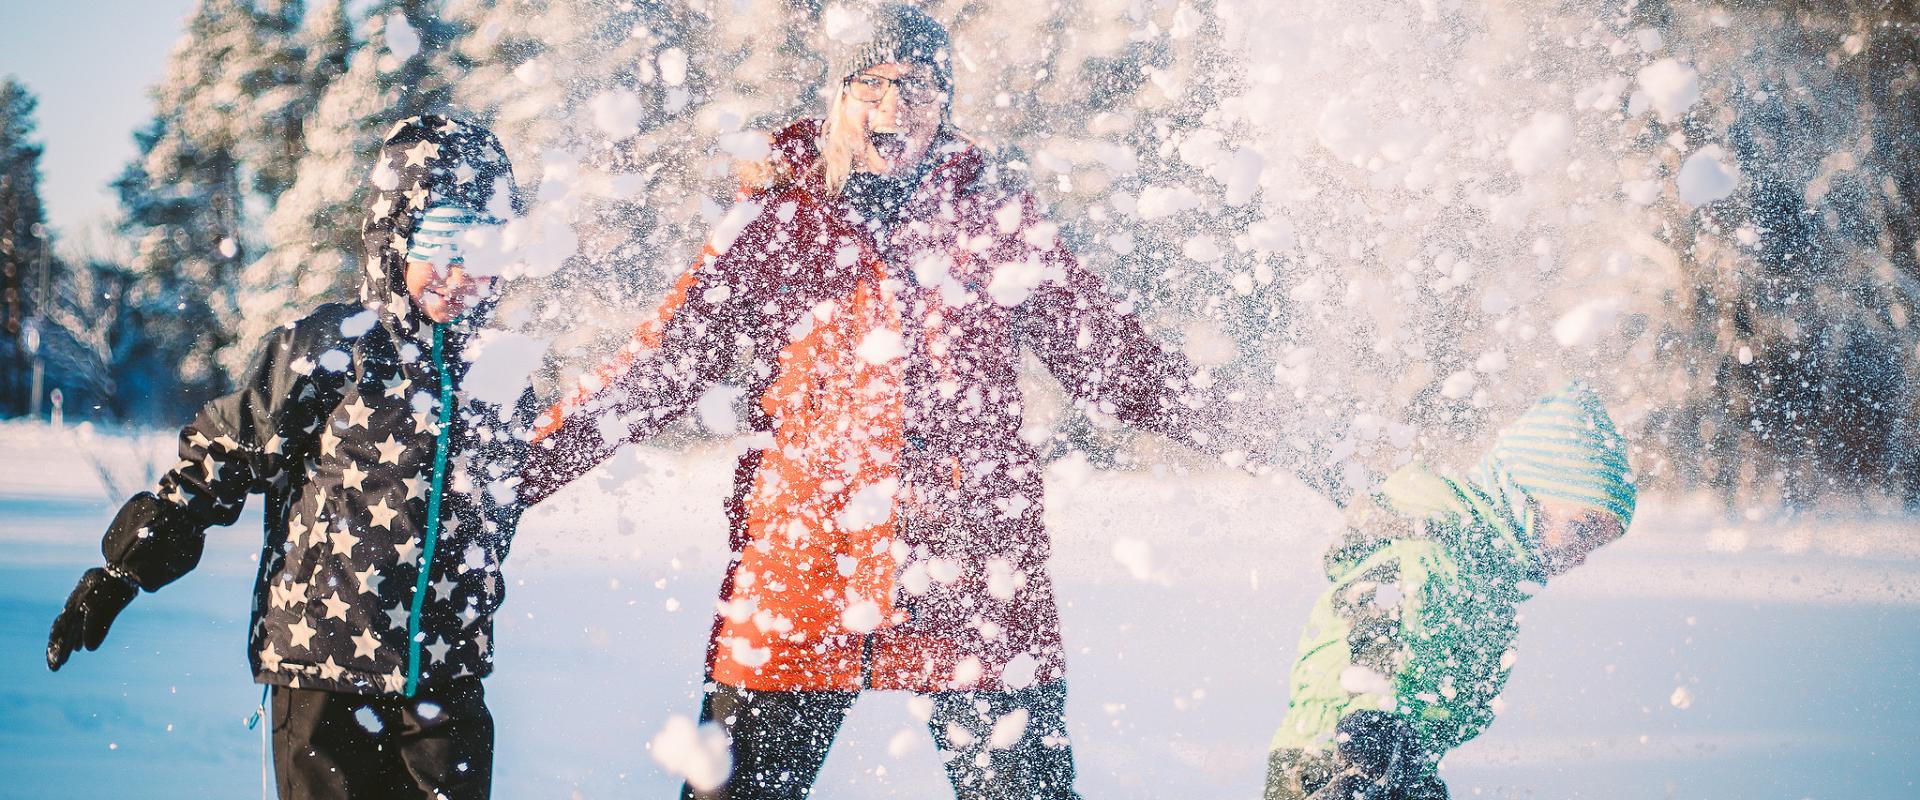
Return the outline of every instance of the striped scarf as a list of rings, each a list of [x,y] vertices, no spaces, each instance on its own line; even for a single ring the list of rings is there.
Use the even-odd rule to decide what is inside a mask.
[[[1626,442],[1616,429],[1596,393],[1582,381],[1574,380],[1541,398],[1527,412],[1499,433],[1491,448],[1475,468],[1470,478],[1516,519],[1528,539],[1533,537],[1533,514],[1528,499],[1601,510],[1616,516],[1624,528],[1630,523],[1636,501],[1634,477],[1627,459]]]

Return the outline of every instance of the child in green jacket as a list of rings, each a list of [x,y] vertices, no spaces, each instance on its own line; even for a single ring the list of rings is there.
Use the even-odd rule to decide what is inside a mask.
[[[1324,556],[1332,586],[1318,599],[1303,635],[1292,675],[1289,710],[1272,743],[1265,797],[1271,800],[1434,800],[1448,795],[1435,771],[1441,756],[1480,733],[1493,719],[1495,703],[1513,663],[1516,606],[1547,580],[1583,563],[1587,554],[1625,534],[1636,498],[1624,442],[1592,390],[1576,381],[1545,397],[1503,432],[1465,481],[1437,475],[1416,462],[1393,473],[1370,498],[1349,508],[1349,533]]]

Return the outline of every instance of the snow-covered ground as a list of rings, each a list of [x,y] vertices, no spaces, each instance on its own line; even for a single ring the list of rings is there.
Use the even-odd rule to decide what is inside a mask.
[[[1726,524],[1703,503],[1653,496],[1628,537],[1543,593],[1525,609],[1520,660],[1495,727],[1450,757],[1442,770],[1458,798],[1912,798],[1920,795],[1920,521],[1861,512],[1840,517]],[[1331,514],[1304,491],[1225,474],[1055,472],[1048,494],[1071,667],[1071,719],[1082,793],[1089,798],[1257,798],[1265,744],[1285,705],[1285,673],[1309,602],[1322,583],[1314,570]],[[200,570],[159,594],[142,596],[121,618],[101,653],[81,653],[58,675],[41,664],[45,630],[76,575],[99,558],[96,542],[114,507],[93,464],[106,463],[124,492],[144,481],[140,459],[169,461],[167,436],[133,440],[0,424],[0,776],[0,796],[246,797],[260,791],[261,736],[242,724],[260,695],[244,669],[244,623],[259,529],[257,513],[214,535]],[[731,462],[724,446],[682,454],[635,448],[527,518],[508,573],[515,584],[501,621],[499,670],[487,685],[499,725],[498,797],[673,797],[678,783],[646,751],[671,716],[694,714],[701,656],[725,549],[719,505]],[[858,705],[821,778],[820,798],[937,797],[949,794],[928,738],[899,695],[873,694]]]

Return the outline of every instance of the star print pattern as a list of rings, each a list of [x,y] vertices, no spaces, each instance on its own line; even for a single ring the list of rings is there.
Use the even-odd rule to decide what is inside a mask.
[[[383,502],[368,507],[371,517],[370,527],[375,527],[392,529],[392,520],[398,514],[398,510]]]
[[[181,433],[179,460],[154,491],[162,501],[185,509],[193,525],[232,524],[250,492],[265,491],[269,513],[249,651],[263,682],[360,693],[405,691],[413,636],[418,636],[421,681],[490,673],[491,624],[500,600],[492,570],[510,541],[519,513],[510,500],[455,487],[483,487],[513,472],[526,447],[507,432],[530,421],[533,412],[456,400],[460,413],[444,426],[438,418],[443,377],[434,366],[431,324],[424,324],[405,293],[403,253],[424,208],[446,200],[488,210],[496,187],[512,185],[504,156],[489,133],[429,115],[396,125],[381,153],[382,166],[399,178],[390,188],[372,187],[362,232],[369,247],[360,304],[329,304],[269,335],[251,366],[236,379],[242,390],[215,401]],[[433,462],[438,437],[449,444],[438,542],[430,558],[424,551],[427,502],[435,493]],[[442,346],[448,364],[458,364],[470,331],[457,325],[447,327]],[[140,546],[153,548],[192,537],[143,538]],[[379,314],[371,328],[360,322],[368,308]],[[486,569],[471,568],[474,547]]]
[[[400,443],[390,434],[385,440],[375,445],[379,453],[380,463],[398,465],[399,460],[406,450],[406,446]]]
[[[373,410],[360,397],[356,397],[340,409],[348,415],[347,428],[361,427],[365,429],[370,419]]]
[[[331,532],[330,539],[333,554],[347,558],[351,557],[353,547],[359,542],[360,538],[354,535],[350,530],[340,529]]]
[[[379,648],[379,639],[370,631],[363,631],[350,637],[354,647],[353,658],[360,659],[374,659]]]

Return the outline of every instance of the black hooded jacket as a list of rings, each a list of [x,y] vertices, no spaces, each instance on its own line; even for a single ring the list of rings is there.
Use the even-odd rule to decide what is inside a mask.
[[[363,227],[368,254],[360,304],[329,304],[267,336],[236,392],[208,403],[180,436],[180,462],[149,492],[130,500],[102,543],[110,569],[152,592],[197,564],[207,527],[234,523],[249,493],[265,494],[265,530],[248,653],[258,682],[363,694],[413,695],[418,687],[491,672],[492,620],[506,589],[500,573],[519,515],[512,487],[525,442],[525,415],[462,397],[471,320],[436,325],[412,306],[403,283],[407,244],[427,207],[446,202],[510,217],[515,189],[509,164],[493,135],[480,128],[433,115],[400,121],[389,133],[374,169],[368,216]]]

